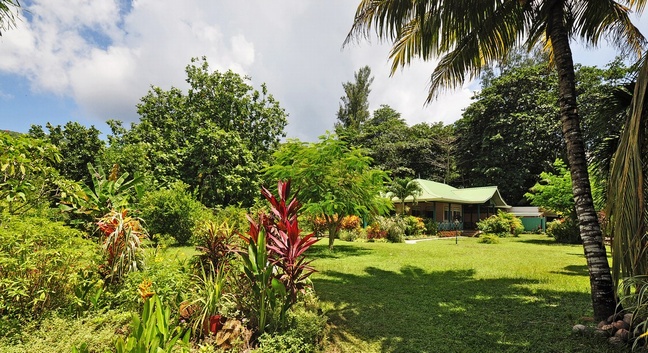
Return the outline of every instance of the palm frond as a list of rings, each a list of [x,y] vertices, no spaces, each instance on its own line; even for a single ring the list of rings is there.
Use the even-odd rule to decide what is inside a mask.
[[[18,18],[18,13],[20,6],[20,2],[17,0],[0,0],[0,36],[2,36],[3,32],[14,27],[16,23],[16,19]]]
[[[510,50],[520,44],[525,30],[525,12],[531,8],[516,1],[446,1],[416,1],[417,6],[412,6],[404,17],[399,20],[400,28],[394,31],[390,26],[389,38],[395,40],[390,55],[392,62],[392,73],[400,67],[407,66],[414,57],[428,60],[444,55],[431,77],[429,103],[441,87],[454,88],[461,85],[467,78],[471,79],[477,77],[485,64],[506,56]],[[428,6],[419,5],[425,2]],[[377,26],[377,31],[382,27]]]
[[[608,209],[610,232],[614,237],[612,249],[613,263],[613,275],[616,285],[623,278],[646,274],[648,270],[648,265],[646,249],[647,242],[646,235],[646,207],[642,148],[647,119],[645,112],[645,98],[648,87],[648,59],[643,64],[635,86],[631,110],[622,133],[620,142],[611,167],[608,195]]]
[[[630,8],[632,8],[639,13],[643,12],[643,11],[648,3],[648,1],[644,0],[625,0]]]
[[[640,58],[646,44],[646,39],[630,19],[631,7],[622,5],[616,1],[610,0],[590,0],[588,1],[579,1],[575,2],[574,10],[575,22],[575,31],[588,45],[597,46],[600,42],[604,38],[615,45],[626,54],[633,54]],[[632,1],[635,7],[641,8],[645,5],[645,1],[639,2]]]

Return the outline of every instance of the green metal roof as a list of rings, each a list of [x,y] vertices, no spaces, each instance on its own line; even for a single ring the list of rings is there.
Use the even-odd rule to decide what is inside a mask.
[[[492,186],[468,188],[458,189],[446,184],[422,179],[414,179],[413,181],[418,183],[422,189],[422,193],[416,197],[418,202],[430,201],[456,203],[461,204],[483,204],[492,199],[495,206],[501,208],[510,208],[502,198],[498,190],[497,186]],[[405,202],[413,202],[413,197],[410,196],[405,199]],[[398,197],[393,200],[399,202]]]

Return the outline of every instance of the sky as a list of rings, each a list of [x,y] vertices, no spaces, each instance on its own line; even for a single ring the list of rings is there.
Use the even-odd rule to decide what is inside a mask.
[[[138,120],[136,105],[152,86],[187,89],[185,69],[192,57],[205,57],[213,70],[231,70],[251,78],[251,84],[258,89],[263,82],[288,114],[287,137],[313,141],[327,130],[332,130],[343,92],[342,82],[353,81],[354,72],[366,64],[371,67],[374,78],[369,99],[371,112],[384,103],[397,110],[409,124],[443,122],[447,124],[458,120],[479,86],[478,81],[467,82],[462,88],[441,94],[432,104],[425,105],[430,74],[436,65],[434,61],[418,61],[390,76],[389,45],[375,40],[342,46],[351,25],[359,0],[255,0],[233,1],[195,0],[172,1],[166,0],[24,0],[21,17],[15,28],[5,32],[0,39],[0,129],[27,132],[32,124],[44,125],[48,122],[62,125],[69,121],[77,121],[87,126],[94,125],[106,134],[110,131],[104,121],[112,118],[132,123]],[[576,45],[574,49],[575,62],[602,67],[614,58],[616,51],[607,45],[595,50]],[[648,35],[648,22],[645,17],[634,21]]]

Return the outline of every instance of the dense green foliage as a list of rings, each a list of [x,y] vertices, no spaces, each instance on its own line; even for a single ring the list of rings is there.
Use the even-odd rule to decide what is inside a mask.
[[[500,237],[513,236],[517,236],[525,230],[521,220],[512,214],[498,209],[498,213],[476,223],[479,230],[487,234],[494,234]]]
[[[188,243],[191,238],[198,223],[208,211],[205,208],[199,201],[195,200],[188,190],[188,186],[180,181],[172,184],[167,188],[151,191],[145,194],[139,203],[139,208],[141,212],[141,216],[144,220],[149,233],[155,239],[159,235],[163,237],[172,237],[179,244],[183,245]]]
[[[96,165],[100,158],[102,158],[105,144],[99,137],[100,131],[93,126],[88,128],[76,122],[67,122],[63,127],[59,125],[54,126],[48,123],[46,126],[48,133],[44,132],[42,126],[38,125],[34,125],[30,128],[29,133],[32,137],[44,139],[57,147],[61,154],[61,160],[55,166],[61,175],[66,178],[71,180],[84,182],[87,184],[91,183],[90,174],[87,173],[86,166],[90,164]]]
[[[557,81],[555,72],[551,70],[545,61],[531,65],[514,67],[489,80],[480,93],[474,97],[474,101],[465,111],[461,119],[455,123],[457,140],[456,149],[457,167],[464,186],[479,186],[498,185],[503,198],[509,203],[516,205],[524,202],[523,195],[537,180],[537,176],[548,167],[551,162],[562,155],[563,151],[559,125],[559,114],[557,102]]]
[[[59,150],[54,146],[41,140],[21,135],[16,136],[0,130],[0,212],[7,212],[11,214],[24,214],[30,210],[44,206],[47,207],[49,202],[60,195],[60,187],[67,184],[54,167],[61,159]]]
[[[49,352],[71,352],[73,347],[81,347],[84,343],[91,352],[108,352],[114,350],[114,342],[119,335],[116,331],[115,327],[125,327],[131,317],[129,313],[111,310],[105,312],[97,313],[91,316],[73,319],[66,315],[58,313],[47,317],[41,321],[28,323],[21,326],[23,335],[19,341],[0,340],[0,353]]]
[[[570,217],[564,219],[560,220],[556,220],[548,223],[546,232],[548,236],[553,237],[557,242],[561,243],[574,244],[578,244],[583,243],[579,233],[579,230],[577,221]]]
[[[179,180],[188,184],[199,200],[208,206],[236,204],[243,201],[249,207],[259,184],[258,172],[262,163],[267,161],[283,134],[287,115],[263,84],[260,93],[247,83],[247,79],[231,71],[223,73],[211,72],[206,61],[194,59],[186,68],[187,78],[190,88],[186,94],[176,87],[166,91],[154,86],[138,105],[140,121],[127,130],[118,122],[112,122],[113,135],[110,139],[110,147],[106,155],[107,164],[120,163],[129,171],[138,171],[152,176],[158,183],[165,184]],[[124,157],[132,158],[132,162],[124,161]]]
[[[81,282],[91,280],[84,271],[93,268],[98,262],[98,247],[91,241],[82,238],[80,232],[43,217],[4,217],[0,223],[0,324],[2,335],[15,334],[16,324],[39,319],[49,312],[56,309],[67,309],[75,305],[75,289]]]
[[[352,133],[348,132],[342,136],[350,145],[367,149],[368,155],[372,157],[374,166],[384,170],[390,172],[392,177],[417,177],[439,181],[450,182],[455,176],[454,172],[455,168],[452,155],[454,139],[452,126],[445,126],[441,123],[430,124],[426,123],[420,123],[410,127],[396,110],[386,105],[382,105],[379,109],[375,110],[372,118],[360,126],[360,128]]]
[[[540,175],[541,181],[535,184],[525,196],[529,199],[531,204],[567,217],[571,217],[574,212],[574,203],[573,198],[570,193],[571,187],[571,177],[563,161],[557,158],[553,164],[555,173],[543,172]]]

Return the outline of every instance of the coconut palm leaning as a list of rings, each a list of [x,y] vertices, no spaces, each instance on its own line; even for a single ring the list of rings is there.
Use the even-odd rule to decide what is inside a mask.
[[[456,88],[466,80],[476,78],[484,65],[504,59],[511,50],[524,45],[529,49],[541,44],[549,51],[559,77],[559,100],[563,135],[565,140],[573,185],[573,191],[584,251],[589,269],[594,315],[597,319],[605,318],[614,312],[616,303],[613,283],[600,228],[592,199],[583,140],[576,102],[575,77],[570,42],[570,37],[578,37],[593,47],[604,38],[617,45],[626,52],[640,55],[646,40],[628,18],[631,11],[642,12],[648,0],[491,0],[361,0],[356,12],[354,23],[344,45],[355,39],[367,38],[375,32],[379,39],[393,41],[390,57],[392,61],[392,72],[416,58],[427,60],[440,57],[440,61],[432,73],[428,102],[435,98],[441,88]]]

